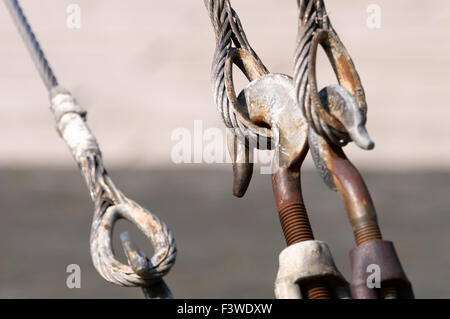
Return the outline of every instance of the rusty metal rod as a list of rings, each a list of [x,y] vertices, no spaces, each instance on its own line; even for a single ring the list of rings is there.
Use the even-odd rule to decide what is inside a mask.
[[[279,168],[272,176],[272,180],[274,195],[279,216],[285,239],[288,246],[301,242],[310,240],[314,240],[314,236],[303,200],[302,194],[300,172],[300,165],[294,165],[293,167],[285,168]],[[318,282],[306,284],[304,295],[309,299],[331,299],[328,287],[324,283]]]
[[[298,166],[294,168],[280,168],[272,176],[272,181],[274,194],[277,208],[281,224],[287,245],[289,246],[303,241],[314,240],[312,229],[310,223],[302,197],[302,193],[299,168]]]
[[[379,227],[375,210],[371,196],[363,179],[359,172],[349,160],[345,156],[335,156],[334,151],[338,148],[331,147],[332,150],[330,158],[330,164],[332,165],[335,175],[335,183],[343,200],[353,230],[355,241],[358,246],[365,242],[377,239],[382,239],[381,231]]]

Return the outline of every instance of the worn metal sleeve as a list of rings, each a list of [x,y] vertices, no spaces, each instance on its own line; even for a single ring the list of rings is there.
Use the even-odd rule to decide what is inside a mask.
[[[92,154],[100,155],[100,150],[96,140],[85,121],[87,113],[78,103],[69,92],[62,88],[58,87],[54,87],[50,92],[51,110],[55,118],[56,129],[68,146],[76,162],[81,166],[82,158]]]

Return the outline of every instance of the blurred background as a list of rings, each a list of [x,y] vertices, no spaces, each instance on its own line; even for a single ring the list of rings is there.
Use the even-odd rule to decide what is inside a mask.
[[[89,124],[100,144],[109,173],[124,193],[159,215],[175,233],[179,250],[177,263],[166,279],[175,296],[182,298],[272,298],[279,253],[285,247],[272,195],[270,176],[256,173],[245,197],[237,200],[231,196],[232,177],[230,164],[175,164],[170,156],[176,142],[170,137],[178,127],[194,132],[194,120],[202,120],[203,129],[224,127],[213,103],[209,72],[216,42],[203,1],[41,0],[22,0],[21,4],[61,84],[70,90],[88,111]],[[393,241],[418,298],[450,298],[450,234],[450,150],[448,146],[450,111],[447,94],[450,81],[450,3],[444,0],[426,1],[352,1],[325,1],[332,23],[352,56],[365,88],[368,105],[368,130],[377,147],[372,152],[363,151],[352,145],[346,146],[346,153],[361,171],[372,194],[384,237]],[[89,233],[93,207],[86,186],[71,155],[55,130],[46,91],[3,4],[0,8],[0,110],[0,205],[2,216],[0,227],[0,298],[141,298],[139,289],[116,287],[106,282],[96,273],[89,256]],[[282,0],[231,0],[232,5],[239,15],[250,43],[271,72],[291,74],[297,27],[296,1]],[[350,227],[340,198],[322,183],[309,157],[304,166],[304,196],[316,236],[330,245],[339,268],[349,278],[349,250],[354,246]],[[68,264],[80,264],[82,272],[81,289],[67,289]],[[322,52],[318,62],[319,83],[323,85],[336,82],[325,56]],[[67,28],[67,7],[74,2],[81,7],[81,29]],[[381,9],[381,28],[370,28],[367,21],[371,14],[367,9],[373,3]],[[139,245],[151,255],[151,250],[138,231],[133,231]],[[132,226],[120,221],[117,233]]]

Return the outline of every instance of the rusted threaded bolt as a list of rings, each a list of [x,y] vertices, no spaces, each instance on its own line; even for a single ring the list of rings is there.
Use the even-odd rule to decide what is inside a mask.
[[[306,290],[307,299],[330,299],[329,293],[327,287],[321,283],[312,283],[306,286]]]
[[[288,246],[301,242],[314,239],[313,233],[303,200],[301,187],[300,174],[300,167],[296,166],[292,168],[280,168],[272,176],[274,194],[281,224],[286,242]],[[304,295],[309,299],[331,299],[327,286],[323,283],[319,282],[315,282],[305,286],[305,290]]]
[[[366,242],[378,239],[382,240],[382,237],[380,229],[378,223],[369,223],[371,224],[360,225],[356,225],[358,226],[354,228],[354,233],[355,241],[358,246],[365,242]]]
[[[286,242],[288,246],[304,241],[310,240],[314,240],[314,238],[308,216],[305,207],[303,203],[292,203],[279,209],[279,216]]]

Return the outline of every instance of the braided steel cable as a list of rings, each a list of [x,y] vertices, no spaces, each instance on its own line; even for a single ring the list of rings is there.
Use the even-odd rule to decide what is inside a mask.
[[[227,128],[233,128],[236,135],[242,136],[252,141],[257,146],[259,141],[267,139],[267,137],[261,135],[252,127],[247,125],[237,118],[232,104],[227,95],[225,83],[225,62],[229,53],[235,48],[241,48],[247,50],[257,62],[261,64],[265,71],[268,72],[255,52],[250,45],[237,13],[232,8],[229,0],[204,0],[205,6],[209,13],[210,19],[212,23],[216,40],[216,47],[212,64],[211,77],[214,100],[218,110]]]
[[[351,139],[348,133],[341,130],[337,129],[337,125],[331,126],[321,115],[318,109],[314,107],[311,98],[311,89],[309,83],[311,72],[309,65],[310,53],[314,35],[320,30],[328,30],[335,33],[327,15],[323,0],[297,0],[299,11],[299,26],[297,44],[294,59],[294,79],[297,98],[299,104],[306,119],[315,132],[337,146],[345,146]]]
[[[104,167],[100,149],[96,140],[86,123],[86,112],[77,102],[68,91],[60,87],[38,42],[17,0],[4,0],[43,80],[49,92],[51,103],[51,110],[54,115],[57,129],[60,135],[64,139],[83,174],[90,191],[91,197],[95,205],[95,210],[91,230],[90,242],[92,259],[95,267],[102,277],[108,281],[121,286],[159,287],[160,291],[155,291],[151,297],[172,297],[165,284],[157,284],[165,274],[167,274],[175,262],[177,250],[174,237],[166,225],[158,217],[126,197],[114,184]],[[115,258],[112,245],[112,234],[115,221],[121,218],[126,219],[135,224],[145,235],[151,243],[154,249],[154,256],[149,260],[142,256],[145,265],[138,274],[134,271],[131,265],[123,264]]]
[[[37,69],[47,89],[49,90],[53,87],[57,86],[58,82],[37,40],[17,0],[3,0],[10,14],[13,19],[16,26],[26,46]]]

